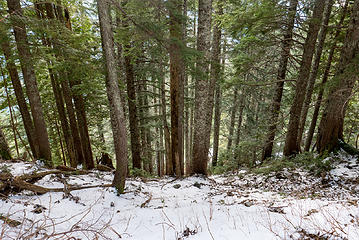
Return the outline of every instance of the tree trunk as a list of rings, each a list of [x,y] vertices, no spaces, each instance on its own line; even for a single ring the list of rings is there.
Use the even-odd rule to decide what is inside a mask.
[[[269,123],[270,124],[268,130],[262,154],[262,161],[267,158],[271,157],[273,149],[274,141],[277,127],[281,104],[284,86],[284,81],[286,77],[287,67],[291,49],[292,43],[292,38],[298,0],[290,0],[288,12],[287,16],[286,26],[283,37],[281,54],[277,76],[276,80],[278,81],[275,88],[275,93],[272,100],[270,116]]]
[[[134,75],[133,66],[132,62],[131,57],[125,49],[124,65],[126,73],[127,93],[128,97],[129,117],[129,122],[131,142],[131,146],[132,160],[133,168],[141,169],[141,161],[142,163],[141,154],[141,147],[139,130],[138,123],[137,109],[136,102],[137,102],[136,97],[136,92]],[[127,46],[128,49],[131,46]]]
[[[328,99],[326,105],[319,127],[319,131],[317,139],[317,148],[319,153],[323,153],[325,151],[331,151],[337,147],[341,139],[343,142],[343,127],[346,107],[351,96],[353,87],[355,83],[359,78],[359,24],[358,26],[359,18],[359,0],[354,1],[354,2],[349,25],[345,39],[340,58],[332,83]]]
[[[16,66],[12,58],[10,43],[6,31],[3,31],[0,26],[1,33],[0,35],[2,36],[0,40],[1,48],[5,56],[6,62],[6,67],[9,73],[11,79],[15,94],[18,106],[22,117],[22,121],[24,125],[25,130],[33,157],[36,159],[39,151],[39,147],[35,130],[31,116],[29,111],[27,105],[19,77]]]
[[[307,89],[306,95],[301,115],[301,119],[298,132],[298,139],[297,141],[300,147],[302,141],[302,137],[305,126],[307,116],[309,108],[311,101],[313,91],[319,67],[320,62],[325,41],[332,7],[334,0],[328,0],[327,4],[326,5],[324,13],[324,17],[322,25],[321,30],[318,37],[318,42],[316,50],[315,57],[311,72],[309,76],[308,84]]]
[[[346,16],[348,8],[349,0],[346,0],[340,20],[338,26],[339,26],[336,31],[334,37],[334,43],[333,43],[329,53],[327,62],[322,79],[321,85],[317,98],[315,105],[314,113],[313,114],[311,123],[305,145],[305,151],[309,151],[312,141],[317,122],[318,117],[321,104],[324,92],[324,86],[328,79],[332,63],[332,62],[336,48],[338,38],[342,30],[342,26]]]
[[[309,28],[307,36],[303,48],[303,52],[302,59],[298,76],[296,83],[296,88],[295,95],[290,111],[290,117],[283,154],[286,156],[289,156],[300,152],[299,143],[297,142],[298,138],[298,130],[300,122],[300,117],[305,96],[305,91],[302,89],[306,89],[308,84],[308,79],[310,72],[316,42],[320,25],[322,18],[324,7],[326,0],[317,0],[314,7],[312,16],[309,20]]]
[[[5,138],[5,136],[1,128],[0,129],[0,156],[1,160],[10,160],[12,159],[11,156],[9,147]]]
[[[22,19],[23,18],[22,11],[19,0],[7,0],[8,6],[10,13],[13,17],[13,25],[15,38],[18,51],[27,93],[29,99],[35,130],[38,140],[39,147],[39,151],[38,158],[43,159],[46,166],[50,167],[54,166],[51,160],[51,154],[50,145],[41,103],[38,87],[31,54],[30,51],[26,33],[26,27]]]
[[[195,84],[195,105],[193,151],[192,173],[195,173],[207,175],[207,168],[210,139],[210,131],[208,128],[208,122],[213,120],[209,119],[212,115],[213,105],[210,105],[211,85],[209,78],[209,71],[210,47],[211,25],[212,0],[199,0],[198,15],[198,25],[197,50],[202,54],[197,60],[197,78]]]
[[[233,145],[237,147],[239,144],[241,132],[242,123],[243,119],[243,115],[245,104],[244,100],[244,95],[245,94],[241,93],[239,104],[239,114],[237,122],[237,128],[235,141]]]
[[[212,52],[211,61],[211,83],[215,85],[215,105],[214,103],[215,111],[214,118],[213,141],[213,149],[212,166],[217,166],[218,150],[219,141],[220,119],[220,112],[221,90],[220,86],[221,72],[220,56],[221,48],[221,33],[220,22],[216,21],[214,25],[213,30]],[[217,4],[217,15],[219,16],[223,15],[223,8],[221,4]]]
[[[234,137],[235,120],[237,111],[237,101],[238,97],[239,85],[236,85],[234,91],[233,99],[233,103],[231,111],[231,115],[230,122],[228,140],[227,147],[227,151],[229,151],[231,150]]]
[[[169,3],[170,27],[170,44],[169,48],[170,62],[170,81],[171,103],[171,153],[173,170],[177,177],[182,176],[181,165],[182,160],[183,162],[182,139],[183,136],[182,131],[182,124],[181,120],[183,119],[183,95],[182,93],[183,87],[181,87],[183,84],[183,61],[181,51],[181,44],[183,36],[182,33],[182,0],[171,0]]]
[[[116,62],[113,38],[113,33],[111,27],[110,20],[109,5],[106,0],[97,0],[98,13],[99,17],[101,35],[103,50],[106,66],[106,87],[110,110],[111,123],[113,134],[116,158],[116,169],[113,184],[117,189],[119,193],[123,193],[125,186],[125,179],[127,175],[127,141],[126,128],[123,110],[118,83],[117,66]]]

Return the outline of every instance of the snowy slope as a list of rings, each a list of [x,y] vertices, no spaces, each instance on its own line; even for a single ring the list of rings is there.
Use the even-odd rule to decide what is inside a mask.
[[[338,184],[346,165],[344,163],[332,171],[331,183],[323,185],[323,179],[315,178],[302,171],[295,173],[285,173],[287,177],[278,179],[274,176],[258,176],[249,174],[213,176],[207,179],[200,177],[190,177],[179,181],[172,178],[142,180],[138,179],[129,179],[126,184],[126,193],[118,196],[113,188],[93,188],[74,191],[68,197],[63,193],[49,193],[35,197],[31,192],[25,191],[0,200],[0,214],[23,223],[16,227],[12,227],[0,220],[0,239],[70,239],[74,237],[82,239],[96,239],[171,240],[187,239],[191,240],[280,239],[313,239],[317,236],[323,239],[359,239],[359,221],[358,194],[355,190],[355,184],[341,188]],[[95,171],[88,175],[69,176],[67,184],[78,185],[111,184],[112,174]],[[0,169],[8,169],[14,176],[41,170],[37,166],[21,163],[0,163]],[[35,184],[53,188],[63,187],[61,180],[65,176],[48,175]],[[355,168],[351,168],[350,177],[355,178]]]

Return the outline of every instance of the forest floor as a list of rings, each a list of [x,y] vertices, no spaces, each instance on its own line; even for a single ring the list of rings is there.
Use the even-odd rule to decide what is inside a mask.
[[[190,177],[183,179],[164,178],[156,179],[132,178],[126,182],[125,194],[118,196],[114,188],[108,187],[99,187],[67,192],[53,192],[37,195],[27,190],[3,196],[0,202],[0,239],[91,239],[178,240],[187,239],[192,240],[263,239],[359,239],[359,186],[359,167],[357,159],[343,156],[331,171],[318,177],[301,169],[288,171],[287,169],[271,174],[261,175],[250,173],[245,170],[229,174],[212,176],[208,178],[198,177]],[[85,175],[74,175],[50,174],[35,182],[36,185],[51,188],[63,188],[66,178],[66,186],[110,184],[113,176],[111,173],[93,171]],[[13,177],[36,172],[47,171],[36,165],[19,162],[9,163],[1,162],[0,167],[1,172],[11,172]]]

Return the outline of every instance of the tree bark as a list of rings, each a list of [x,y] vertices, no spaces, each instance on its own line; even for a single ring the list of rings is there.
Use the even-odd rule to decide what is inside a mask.
[[[215,105],[214,103],[215,111],[214,118],[213,141],[213,149],[212,166],[216,166],[218,157],[219,136],[220,124],[220,112],[221,90],[220,86],[221,72],[220,56],[221,48],[221,31],[220,22],[218,21],[214,23],[213,32],[212,50],[211,63],[211,84],[215,84]],[[218,0],[217,11],[217,15],[219,16],[223,15],[223,7]]]
[[[305,96],[305,91],[302,89],[306,89],[308,84],[308,79],[310,72],[314,51],[320,25],[322,18],[324,7],[326,0],[317,0],[314,7],[312,16],[309,20],[309,28],[305,42],[303,48],[303,52],[302,59],[298,76],[296,83],[295,95],[290,111],[290,117],[283,154],[286,156],[289,156],[300,152],[299,143],[297,142],[298,138],[298,130],[300,122],[300,117]]]
[[[111,123],[115,148],[116,162],[116,169],[113,184],[117,189],[119,193],[123,193],[125,186],[125,181],[127,174],[127,142],[126,127],[118,82],[117,68],[113,38],[113,33],[111,27],[110,20],[109,3],[105,0],[97,0],[98,13],[99,17],[101,35],[103,50],[106,66],[106,87],[110,110]]]
[[[37,136],[39,147],[39,151],[38,158],[43,159],[46,166],[50,167],[54,166],[51,160],[51,153],[49,140],[45,120],[43,114],[41,101],[37,84],[36,75],[35,73],[26,33],[26,27],[24,23],[21,18],[23,17],[21,8],[19,0],[7,0],[9,10],[13,20],[12,20],[14,31],[15,38],[18,51],[24,79],[27,93],[29,99],[34,125],[35,131]]]
[[[181,48],[183,35],[182,34],[182,25],[181,21],[182,17],[182,0],[171,0],[169,3],[170,27],[170,43],[169,47],[170,63],[170,82],[171,104],[171,154],[173,171],[177,177],[182,177],[181,162],[183,162],[183,153],[182,149],[183,145],[182,143],[183,139],[182,129],[183,109],[183,94],[181,85],[183,85],[183,62]]]
[[[237,111],[237,101],[238,97],[239,85],[236,85],[234,91],[233,99],[233,103],[231,111],[231,115],[230,122],[228,139],[227,146],[227,151],[229,151],[231,150],[234,137],[234,132],[236,115]]]
[[[299,128],[298,133],[298,139],[297,141],[300,147],[302,140],[303,133],[305,126],[308,112],[311,101],[313,91],[319,67],[320,62],[325,41],[327,33],[328,25],[334,0],[328,0],[325,9],[324,13],[324,17],[318,39],[314,61],[311,72],[309,76],[308,84],[305,99],[303,106]]]
[[[338,26],[339,26],[335,33],[334,38],[334,43],[333,43],[329,53],[327,62],[322,79],[321,85],[317,98],[309,130],[305,145],[305,151],[309,151],[311,145],[319,114],[320,107],[321,105],[324,92],[324,86],[326,83],[328,79],[332,63],[338,40],[338,38],[342,30],[342,26],[344,21],[347,14],[348,7],[349,3],[349,0],[346,0],[345,4],[344,5],[343,10]]]
[[[38,155],[39,147],[35,130],[31,116],[29,111],[27,105],[22,87],[16,66],[12,58],[10,43],[6,31],[3,31],[2,27],[0,27],[1,33],[1,41],[0,39],[1,48],[5,56],[6,63],[6,67],[9,73],[14,90],[17,102],[20,112],[24,126],[25,130],[33,157],[36,159]]]
[[[319,153],[323,153],[325,151],[331,151],[338,147],[340,140],[344,142],[343,135],[343,127],[346,107],[351,96],[353,87],[355,83],[359,78],[359,23],[359,0],[355,0],[353,6],[349,26],[346,35],[340,58],[332,83],[324,112],[319,126],[319,131],[317,139],[317,148]]]
[[[124,53],[125,51],[124,62],[125,70],[126,74],[127,92],[128,97],[129,117],[130,134],[131,140],[131,146],[132,160],[133,168],[141,169],[141,161],[142,163],[141,154],[141,147],[139,130],[138,123],[138,119],[136,102],[137,102],[136,98],[136,94],[135,81],[132,61],[130,56],[128,52],[125,47]]]
[[[0,158],[3,160],[11,160],[12,158],[11,156],[9,147],[4,134],[0,126]]]
[[[262,162],[267,158],[271,157],[273,149],[274,141],[277,128],[278,121],[283,93],[284,85],[284,81],[286,77],[287,68],[288,62],[290,56],[290,52],[292,44],[292,38],[298,0],[289,0],[289,6],[285,30],[283,35],[282,44],[281,54],[277,76],[276,80],[278,81],[275,88],[275,92],[272,101],[271,105],[271,109],[269,123],[270,124],[268,130],[262,154]]]
[[[212,0],[199,0],[198,15],[198,26],[197,49],[201,55],[197,60],[197,73],[195,85],[195,105],[193,151],[192,173],[194,173],[207,175],[207,168],[210,139],[210,131],[208,128],[208,122],[213,120],[209,119],[212,115],[213,106],[210,103],[211,89],[209,75],[210,44],[211,26]]]

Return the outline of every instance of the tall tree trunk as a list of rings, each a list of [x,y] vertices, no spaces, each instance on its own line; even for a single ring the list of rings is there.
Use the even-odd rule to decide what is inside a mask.
[[[126,127],[118,82],[117,68],[113,38],[113,33],[111,27],[110,20],[109,3],[105,0],[97,0],[98,13],[99,17],[101,35],[103,50],[106,66],[106,87],[110,110],[111,123],[113,134],[116,158],[116,169],[113,184],[117,189],[119,193],[123,193],[125,186],[125,179],[127,175],[127,140]]]
[[[327,150],[331,151],[337,147],[340,140],[344,141],[343,136],[343,127],[346,107],[348,102],[350,99],[355,82],[359,80],[359,23],[359,0],[355,0],[353,6],[351,18],[345,39],[340,58],[332,83],[326,105],[319,127],[319,131],[317,139],[317,148],[320,153],[322,153]]]
[[[211,83],[215,85],[215,105],[214,103],[215,109],[214,119],[213,140],[213,149],[212,166],[216,166],[217,164],[218,153],[219,139],[220,117],[220,112],[221,90],[220,86],[221,72],[220,56],[221,44],[221,33],[220,22],[215,22],[213,29],[212,53],[211,60]],[[223,14],[223,8],[219,1],[217,1],[218,5],[217,6],[217,15],[220,16]]]
[[[237,101],[238,97],[239,85],[236,85],[234,91],[233,100],[233,104],[231,109],[231,113],[230,122],[228,139],[227,146],[227,151],[229,151],[231,150],[234,137],[234,132],[236,115],[237,111]]]
[[[300,152],[299,143],[297,142],[298,138],[298,130],[300,122],[300,117],[305,96],[305,91],[302,89],[306,89],[308,84],[308,78],[309,76],[317,38],[320,25],[322,18],[324,7],[326,0],[317,0],[314,7],[312,16],[309,20],[309,28],[305,42],[303,48],[303,54],[298,76],[296,83],[296,87],[294,99],[290,111],[290,118],[285,143],[283,154],[286,156],[289,156]]]
[[[129,117],[129,124],[130,130],[131,146],[132,160],[133,168],[141,169],[141,161],[142,163],[141,154],[141,149],[140,136],[138,124],[137,108],[136,103],[137,102],[136,98],[136,94],[135,81],[132,61],[130,56],[128,52],[125,47],[124,65],[126,73],[127,93],[128,97]],[[128,49],[131,46],[127,46]]]
[[[195,85],[195,105],[193,151],[192,171],[195,173],[207,175],[207,168],[210,138],[210,131],[208,128],[208,122],[213,120],[209,119],[212,115],[213,107],[210,103],[211,89],[211,83],[209,79],[209,68],[210,50],[211,22],[212,0],[199,0],[198,15],[198,27],[197,46],[197,50],[201,53],[201,57],[197,59],[197,73]]]
[[[43,114],[41,101],[37,84],[36,75],[34,69],[32,58],[30,51],[26,33],[26,27],[22,19],[22,11],[19,0],[7,0],[9,10],[12,16],[13,22],[14,33],[17,47],[18,51],[24,79],[27,93],[29,99],[35,130],[38,140],[39,147],[39,151],[38,158],[43,159],[46,166],[50,167],[54,166],[51,160],[51,153],[49,140],[44,117]]]
[[[170,27],[170,36],[171,40],[169,49],[170,61],[170,81],[171,103],[171,153],[173,170],[177,177],[182,176],[181,165],[182,160],[183,162],[182,139],[183,136],[182,131],[182,124],[181,120],[183,119],[183,92],[182,94],[183,86],[183,65],[183,61],[181,51],[181,44],[183,36],[182,33],[182,0],[170,0],[169,3]]]
[[[5,56],[6,62],[6,67],[9,73],[14,90],[18,106],[22,117],[22,121],[24,125],[25,130],[33,157],[36,159],[38,155],[39,147],[35,130],[31,116],[29,111],[27,105],[25,98],[20,80],[17,69],[12,57],[11,51],[10,42],[6,33],[6,30],[3,31],[2,27],[0,25],[0,35],[2,36],[0,40],[1,48]]]
[[[332,63],[338,40],[338,38],[342,30],[342,26],[344,21],[347,14],[348,7],[349,3],[349,0],[346,0],[343,9],[340,20],[338,26],[339,26],[336,31],[334,37],[334,41],[331,48],[329,53],[327,62],[322,79],[321,85],[317,98],[309,130],[305,145],[305,151],[309,151],[312,141],[317,123],[317,121],[319,114],[320,107],[321,105],[324,92],[324,86],[326,83],[328,79]]]
[[[303,107],[301,115],[301,119],[298,132],[298,139],[297,141],[300,147],[302,140],[303,133],[305,126],[308,112],[311,101],[313,91],[319,67],[320,62],[325,41],[327,33],[328,25],[334,0],[328,0],[327,4],[326,5],[324,13],[324,17],[321,29],[318,38],[318,42],[315,55],[314,61],[311,72],[309,76],[307,90],[304,103],[303,102]]]
[[[270,116],[269,123],[270,124],[268,130],[262,154],[262,161],[267,158],[271,157],[272,154],[277,125],[279,115],[284,86],[284,81],[286,77],[287,67],[291,49],[292,43],[292,38],[298,0],[289,0],[289,7],[287,17],[286,26],[284,32],[282,43],[282,47],[281,52],[279,66],[277,76],[277,81],[280,81],[276,84],[274,96],[272,100]]]

